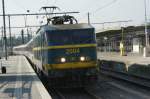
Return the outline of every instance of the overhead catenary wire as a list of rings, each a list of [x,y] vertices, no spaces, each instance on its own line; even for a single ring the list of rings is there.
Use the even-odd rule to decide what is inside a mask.
[[[108,7],[117,1],[118,0],[114,0],[110,2],[94,10],[90,12],[90,11],[83,14],[82,17],[78,18],[81,19],[85,18],[85,15],[86,17],[88,13],[93,16],[94,15],[96,15],[96,13],[105,8]]]
[[[5,14],[5,16],[23,16],[28,15],[33,16],[40,15],[44,15],[49,14],[47,15],[58,14],[65,14],[63,13],[67,14],[71,14],[78,13],[80,12],[60,12],[58,13],[35,13],[23,14],[25,13],[19,14]],[[2,15],[0,15],[0,16],[4,16]]]
[[[111,5],[117,1],[118,0],[114,0],[110,2],[96,9],[96,10],[90,13],[94,14],[103,9],[110,6]]]

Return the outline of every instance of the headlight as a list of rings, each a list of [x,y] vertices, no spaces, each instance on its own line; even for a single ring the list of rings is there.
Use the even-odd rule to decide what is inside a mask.
[[[66,58],[62,57],[61,60],[62,63],[66,62]]]
[[[81,56],[80,59],[80,61],[85,61],[85,57]]]

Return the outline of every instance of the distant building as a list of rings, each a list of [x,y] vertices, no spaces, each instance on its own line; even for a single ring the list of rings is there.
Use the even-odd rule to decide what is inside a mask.
[[[100,51],[115,52],[119,52],[120,50],[120,42],[123,41],[125,51],[128,52],[141,53],[141,54],[143,53],[143,49],[145,46],[145,27],[143,26],[139,26],[133,27],[135,26],[128,26],[130,27],[123,28],[123,34],[121,29],[119,30],[110,30],[102,32],[96,33],[97,42],[98,46],[98,50]],[[150,33],[150,26],[148,26],[148,33]]]

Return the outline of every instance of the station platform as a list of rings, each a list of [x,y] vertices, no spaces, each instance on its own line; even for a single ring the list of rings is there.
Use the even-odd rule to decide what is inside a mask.
[[[1,58],[2,66],[5,66],[7,70],[6,74],[2,74],[0,71],[0,99],[51,99],[51,97],[40,80],[37,76],[36,74],[27,60],[24,56],[10,56],[9,55],[8,60],[2,59]]]
[[[133,53],[127,53],[127,55],[125,56],[121,56],[120,53],[106,52],[108,53],[104,52],[98,52],[98,57],[100,64],[100,68],[114,71],[124,73],[131,75],[132,75],[148,79],[150,79],[150,57],[143,57],[142,55]]]
[[[119,52],[118,53],[116,52],[98,52],[98,59],[103,60],[110,60],[114,61],[123,62],[127,64],[127,66],[129,66],[133,64],[145,65],[149,65],[150,63],[150,57],[144,57],[140,54],[132,53],[127,53],[126,56],[121,56]]]

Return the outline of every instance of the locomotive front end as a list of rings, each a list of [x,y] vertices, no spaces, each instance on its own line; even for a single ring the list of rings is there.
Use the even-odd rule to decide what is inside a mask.
[[[81,84],[79,85],[85,85],[90,83],[91,82],[96,82],[97,78],[98,69],[97,66],[97,62],[96,43],[94,29],[87,25],[83,27],[83,25],[79,26],[81,27],[74,25],[71,26],[67,26],[66,25],[67,29],[65,29],[64,25],[63,28],[55,30],[56,31],[47,31],[46,36],[47,34],[48,47],[46,48],[48,51],[48,64],[45,64],[44,66],[48,72],[49,78],[52,79],[56,83],[54,84],[59,83],[63,81],[68,82],[71,84],[70,82],[77,82]],[[69,29],[67,28],[70,27]]]

